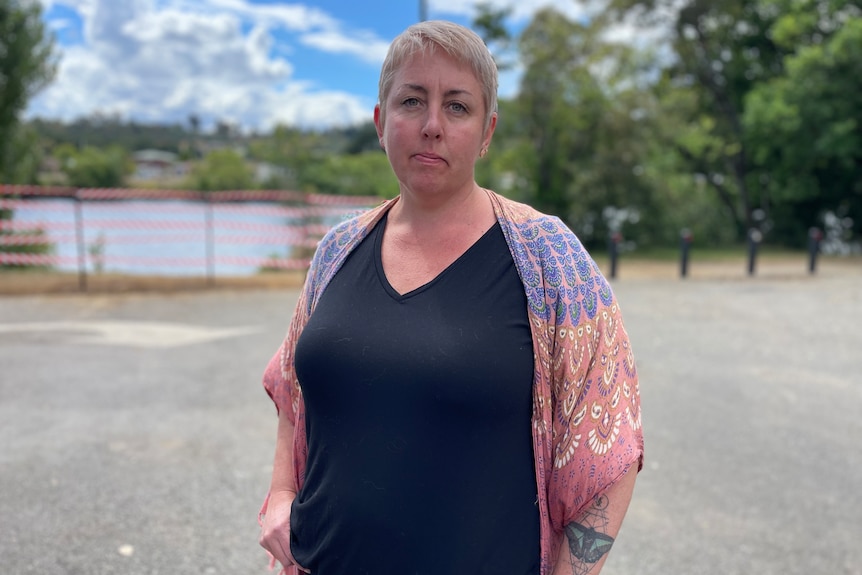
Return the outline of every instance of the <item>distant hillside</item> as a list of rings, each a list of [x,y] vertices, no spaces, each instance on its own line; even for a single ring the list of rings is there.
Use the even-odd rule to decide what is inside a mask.
[[[113,118],[102,118],[96,117],[79,119],[70,123],[51,120],[36,119],[28,122],[36,131],[47,147],[52,148],[61,144],[71,144],[77,147],[92,146],[101,148],[116,145],[131,151],[143,149],[157,149],[181,154],[189,149],[193,136],[190,130],[181,125],[152,125],[130,122],[126,123]]]
[[[250,142],[266,140],[272,137],[272,133],[255,133],[245,134],[230,124],[220,122],[213,131],[201,132],[193,128],[194,122],[190,121],[188,125],[178,124],[145,124],[123,121],[115,116],[96,116],[78,119],[70,123],[54,120],[34,119],[29,122],[49,150],[61,144],[70,144],[80,148],[87,146],[102,148],[110,146],[119,146],[131,152],[139,150],[152,149],[173,152],[182,157],[191,157],[193,149],[208,149],[215,145],[228,143],[244,147]],[[337,128],[315,133],[315,147],[334,153],[355,154],[380,148],[373,123],[343,128]]]

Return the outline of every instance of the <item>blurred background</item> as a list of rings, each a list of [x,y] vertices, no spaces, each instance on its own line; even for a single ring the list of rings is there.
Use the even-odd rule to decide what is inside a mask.
[[[392,197],[398,188],[378,143],[371,119],[380,67],[390,40],[407,26],[422,18],[445,18],[471,26],[485,38],[501,69],[499,122],[491,154],[477,166],[479,183],[563,218],[591,249],[604,251],[612,234],[621,234],[621,250],[654,256],[677,248],[683,233],[693,238],[695,248],[728,249],[756,241],[767,249],[805,250],[812,234],[820,234],[824,254],[858,254],[862,211],[862,10],[857,2],[834,0],[684,1],[493,1],[345,2],[202,1],[2,0],[0,31],[0,184],[211,191],[268,189],[369,197]],[[0,219],[14,219],[16,204],[0,205]],[[7,240],[0,250],[38,251],[46,246],[10,246]]]

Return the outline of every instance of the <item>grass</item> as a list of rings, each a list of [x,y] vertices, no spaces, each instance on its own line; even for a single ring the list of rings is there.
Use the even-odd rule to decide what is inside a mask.
[[[742,259],[747,260],[748,256],[748,246],[742,245],[727,247],[691,247],[689,254],[690,261],[723,262]],[[620,255],[631,260],[656,261],[679,261],[681,257],[681,248],[650,248],[648,249],[638,249]],[[769,246],[761,246],[758,250],[758,258],[785,259],[808,258],[808,251]]]
[[[200,291],[214,289],[296,289],[304,283],[305,273],[300,271],[271,272],[239,277],[217,277],[212,281],[205,277],[191,276],[163,276],[129,275],[112,273],[88,274],[83,280],[76,272],[63,272],[39,270],[0,270],[0,295],[32,295],[36,294],[89,293],[175,292],[186,291]]]
[[[297,289],[304,283],[305,271],[269,271],[242,277],[216,277],[212,283],[205,277],[187,277],[104,274],[88,274],[85,291],[76,272],[64,273],[47,270],[23,269],[0,269],[0,295],[32,295],[36,294],[89,293],[168,292],[220,289]],[[680,275],[680,250],[642,250],[621,254],[618,263],[618,281],[643,280],[678,280]],[[689,278],[694,281],[707,280],[749,279],[747,272],[747,254],[744,248],[730,249],[711,249],[701,248],[691,250],[689,264]],[[808,272],[808,253],[803,251],[764,248],[758,255],[755,278],[786,280],[812,277]],[[862,256],[843,257],[821,256],[818,260],[817,277],[852,274],[862,276]],[[609,270],[608,253],[596,253],[595,258],[602,271],[607,275]]]

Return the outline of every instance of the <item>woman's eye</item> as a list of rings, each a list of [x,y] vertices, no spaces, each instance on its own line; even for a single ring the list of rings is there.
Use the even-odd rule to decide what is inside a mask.
[[[415,107],[419,105],[419,101],[418,99],[414,97],[410,97],[410,98],[405,99],[402,104],[407,107]]]
[[[463,113],[467,112],[467,108],[462,103],[458,102],[454,102],[449,105],[450,109],[451,110],[456,113]]]

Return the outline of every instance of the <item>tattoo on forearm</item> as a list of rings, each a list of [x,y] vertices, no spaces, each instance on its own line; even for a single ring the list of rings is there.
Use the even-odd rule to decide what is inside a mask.
[[[600,495],[595,498],[593,504],[581,517],[581,522],[571,522],[565,529],[571,554],[573,575],[587,575],[598,561],[609,552],[613,544],[614,539],[602,531],[607,530],[608,522],[606,511],[608,504],[607,497]]]

